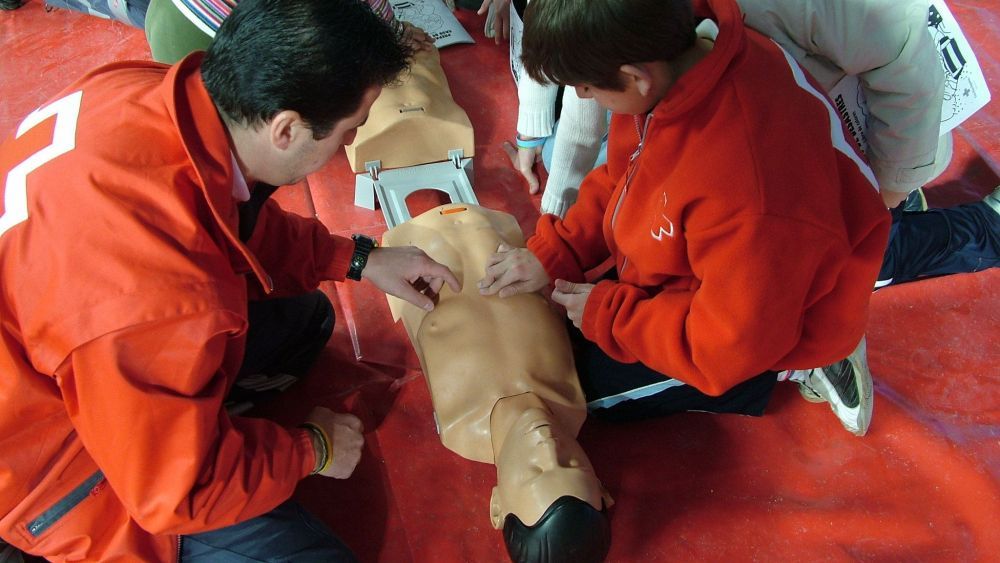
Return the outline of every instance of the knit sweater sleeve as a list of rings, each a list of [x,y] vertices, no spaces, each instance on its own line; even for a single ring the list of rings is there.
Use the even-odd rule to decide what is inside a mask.
[[[558,86],[551,84],[540,84],[524,74],[518,84],[518,97],[519,101],[517,127],[517,132],[522,135],[530,137],[549,137],[552,133],[555,119],[554,110],[555,102],[558,91]]]
[[[584,177],[593,169],[603,138],[607,132],[607,124],[606,111],[594,99],[582,99],[577,96],[574,89],[568,87],[563,94],[563,107],[555,137],[551,163],[542,203],[542,212],[564,216],[568,208],[576,199],[579,187]]]

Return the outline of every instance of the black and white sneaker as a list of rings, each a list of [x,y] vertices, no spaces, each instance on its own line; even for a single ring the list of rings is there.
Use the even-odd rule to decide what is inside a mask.
[[[925,194],[922,188],[918,187],[909,193],[903,204],[903,211],[908,212],[922,212],[928,210],[928,205]]]
[[[844,427],[854,435],[864,436],[870,424],[873,410],[873,386],[866,353],[866,341],[864,337],[848,358],[822,368],[795,372],[789,379],[798,383],[800,392],[805,399],[811,402],[827,402]]]
[[[994,211],[998,214],[1000,214],[1000,185],[992,192],[984,197],[982,201]]]

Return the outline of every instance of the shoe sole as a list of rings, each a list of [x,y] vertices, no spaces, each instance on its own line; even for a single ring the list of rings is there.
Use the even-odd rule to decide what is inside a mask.
[[[864,436],[867,432],[871,422],[874,407],[873,392],[873,381],[867,361],[867,349],[866,340],[863,336],[856,350],[847,358],[855,372],[855,378],[859,380],[859,407],[858,430],[853,430],[845,425],[847,429],[857,436]]]
[[[827,401],[824,398],[813,391],[804,385],[798,384],[798,389],[802,397],[807,401],[811,403],[823,403]]]

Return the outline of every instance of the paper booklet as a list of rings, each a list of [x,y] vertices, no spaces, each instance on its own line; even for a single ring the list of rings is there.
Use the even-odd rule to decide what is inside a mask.
[[[510,2],[509,10],[510,32],[509,30],[510,61],[510,68],[515,84],[518,84],[523,71],[523,66],[521,60],[521,47],[523,32],[523,23],[515,8],[514,3]]]
[[[439,49],[449,45],[460,43],[475,43],[474,39],[462,26],[450,9],[444,4],[443,0],[389,0],[396,18],[401,21],[408,22],[426,31],[434,40],[434,44]]]

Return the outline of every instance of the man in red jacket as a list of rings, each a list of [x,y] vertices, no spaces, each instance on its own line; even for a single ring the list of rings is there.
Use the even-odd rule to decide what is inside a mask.
[[[351,561],[352,553],[322,524],[289,500],[299,480],[311,473],[346,479],[359,461],[363,440],[360,420],[317,407],[302,427],[286,428],[269,421],[230,415],[225,403],[254,397],[254,391],[280,389],[303,373],[332,331],[333,313],[327,298],[315,290],[320,280],[368,279],[381,289],[428,309],[434,305],[409,282],[425,281],[436,292],[445,283],[460,290],[454,274],[415,248],[376,249],[370,239],[333,236],[319,221],[287,213],[267,198],[277,186],[294,183],[323,166],[342,145],[351,141],[381,89],[406,68],[410,53],[399,27],[384,22],[359,0],[244,0],[228,18],[207,53],[195,53],[172,67],[146,62],[121,62],[94,70],[27,117],[0,152],[0,537],[17,548],[54,560],[215,561],[236,555],[247,560]]]
[[[535,0],[529,4],[523,39],[525,69],[533,78],[573,86],[581,97],[592,97],[613,111],[607,164],[590,173],[581,185],[579,199],[563,220],[545,214],[525,249],[500,249],[490,260],[480,291],[502,297],[555,284],[553,299],[566,307],[569,319],[579,328],[577,366],[592,412],[615,417],[640,417],[689,410],[762,414],[779,372],[830,364],[847,356],[864,333],[870,297],[886,242],[890,218],[881,201],[872,171],[847,138],[830,103],[788,54],[762,35],[745,28],[734,0],[680,1]],[[696,36],[695,23],[706,16],[721,28],[715,43]],[[614,269],[596,284],[587,283],[586,273],[611,261]]]

